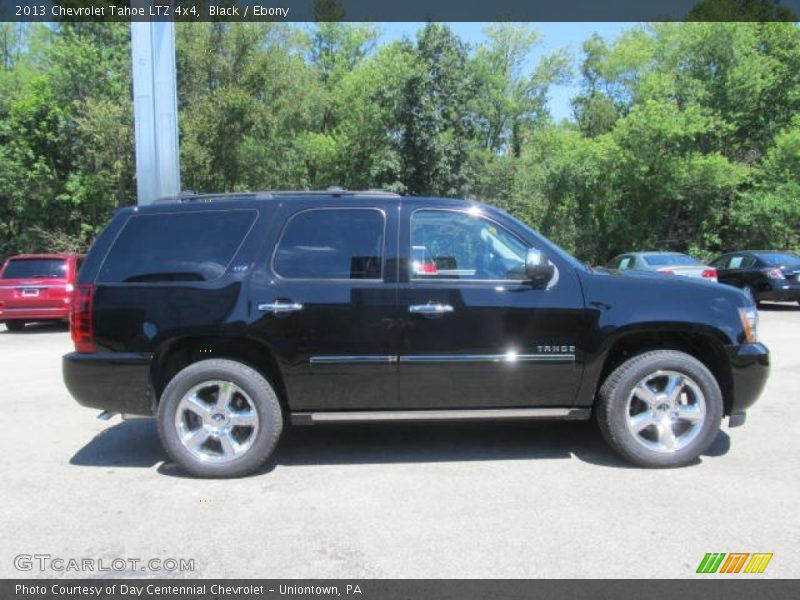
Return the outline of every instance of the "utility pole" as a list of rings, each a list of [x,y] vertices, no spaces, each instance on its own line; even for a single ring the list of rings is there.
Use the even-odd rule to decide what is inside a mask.
[[[138,205],[147,205],[160,198],[179,195],[180,189],[180,177],[175,54],[175,22],[155,21],[131,21],[131,40],[136,163],[137,199]],[[133,0],[130,5],[149,9],[150,0]]]

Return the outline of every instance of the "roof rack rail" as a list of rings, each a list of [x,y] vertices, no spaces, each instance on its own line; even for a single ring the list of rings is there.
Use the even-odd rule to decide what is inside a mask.
[[[399,198],[401,195],[390,191],[373,189],[361,190],[349,190],[345,188],[337,186],[331,186],[323,190],[290,190],[272,191],[273,196],[305,196],[328,195],[332,195],[336,197],[343,196],[373,196]]]
[[[180,202],[208,202],[229,199],[243,199],[266,200],[277,197],[298,196],[320,196],[331,195],[335,197],[348,196],[367,196],[391,198],[399,198],[400,194],[383,190],[357,190],[351,191],[339,186],[332,186],[324,190],[284,190],[247,192],[249,191],[212,193],[189,190],[184,190],[174,197],[166,197],[156,200],[157,203]]]
[[[180,202],[206,202],[224,199],[267,199],[272,196],[267,192],[251,192],[247,191],[237,192],[230,192],[210,193],[191,190],[183,190],[176,196],[160,198],[155,201],[157,203]]]

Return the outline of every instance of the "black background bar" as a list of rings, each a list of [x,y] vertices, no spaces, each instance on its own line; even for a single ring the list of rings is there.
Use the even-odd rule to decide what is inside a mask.
[[[145,14],[130,15],[121,9],[130,8],[130,2],[121,0],[0,0],[0,21],[144,21],[155,20],[198,21],[275,21],[298,22],[325,21],[383,22],[404,21],[503,21],[536,22],[569,21],[626,22],[696,20],[701,21],[797,21],[800,14],[800,0],[212,0],[152,0]]]
[[[115,600],[138,598],[142,600],[237,600],[291,598],[298,600],[346,598],[366,600],[451,600],[494,599],[513,600],[520,599],[551,600],[561,599],[624,600],[753,600],[780,600],[797,598],[800,587],[797,580],[775,580],[753,579],[761,576],[743,575],[727,578],[716,575],[706,575],[692,580],[402,580],[268,580],[97,579],[0,580],[0,597],[4,600],[86,600],[90,599]],[[187,586],[186,593],[165,594],[147,593],[147,585],[152,589],[168,586]],[[130,593],[134,585],[136,590],[145,588],[141,596]],[[17,586],[26,586],[29,593],[22,593]],[[237,587],[248,589],[243,593],[233,592]],[[33,587],[38,587],[43,594],[31,592]],[[128,586],[128,593],[122,593],[124,586]]]

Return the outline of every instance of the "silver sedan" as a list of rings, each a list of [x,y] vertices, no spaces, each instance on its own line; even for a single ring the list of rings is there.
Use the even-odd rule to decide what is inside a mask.
[[[705,264],[690,256],[682,253],[668,252],[633,252],[619,255],[604,266],[610,269],[656,272],[671,275],[678,275],[717,281],[717,272],[715,268]]]

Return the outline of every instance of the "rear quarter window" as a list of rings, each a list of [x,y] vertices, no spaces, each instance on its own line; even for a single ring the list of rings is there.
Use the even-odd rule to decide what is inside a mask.
[[[256,210],[240,210],[144,214],[130,217],[109,251],[99,271],[97,281],[103,283],[124,283],[174,281],[212,281],[223,275],[253,224],[257,215]]]

